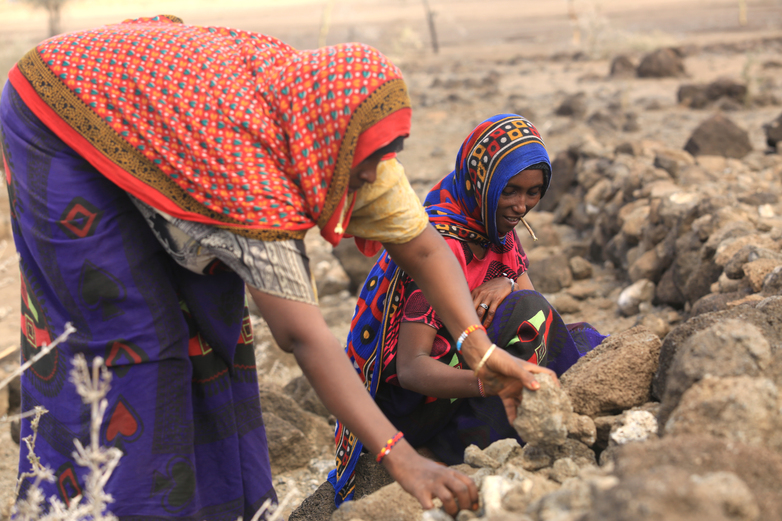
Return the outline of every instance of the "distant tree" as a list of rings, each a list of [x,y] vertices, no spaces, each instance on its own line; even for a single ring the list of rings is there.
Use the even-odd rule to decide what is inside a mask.
[[[60,23],[61,19],[61,7],[69,0],[19,0],[23,3],[31,6],[35,8],[41,8],[46,10],[48,14],[48,32],[50,37],[59,34],[61,31]]]

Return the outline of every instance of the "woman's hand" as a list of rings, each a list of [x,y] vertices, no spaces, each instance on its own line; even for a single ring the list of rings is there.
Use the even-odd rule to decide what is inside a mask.
[[[497,395],[502,399],[509,421],[513,422],[516,416],[518,406],[521,401],[523,388],[538,390],[540,386],[533,374],[547,373],[559,384],[556,375],[552,370],[530,363],[515,357],[500,348],[494,350],[484,365],[478,373],[478,378],[482,381],[486,395]]]
[[[471,294],[476,312],[483,325],[487,327],[491,324],[497,308],[507,296],[511,293],[513,286],[512,281],[506,277],[498,277],[485,282],[473,290]]]
[[[425,510],[433,508],[433,497],[439,498],[442,502],[444,508],[449,515],[454,516],[461,509],[478,510],[478,490],[472,479],[450,468],[430,460],[420,455],[403,439],[383,458],[383,464],[395,480],[409,493],[417,499]]]

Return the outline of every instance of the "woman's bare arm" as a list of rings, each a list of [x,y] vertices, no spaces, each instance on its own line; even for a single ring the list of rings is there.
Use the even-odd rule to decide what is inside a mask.
[[[413,278],[452,335],[456,338],[469,326],[480,322],[473,306],[471,296],[461,268],[445,241],[433,227],[427,227],[419,236],[404,244],[383,244],[399,266]],[[480,369],[477,376],[481,379],[488,394],[497,394],[502,398],[509,419],[514,419],[522,387],[537,391],[539,385],[532,373],[545,372],[555,377],[553,371],[525,362],[510,355],[502,349],[496,349]],[[470,367],[476,368],[491,344],[489,338],[480,329],[468,336],[463,345],[462,352]]]
[[[396,433],[395,427],[388,421],[374,402],[353,368],[335,336],[331,333],[317,306],[276,297],[250,288],[250,294],[267,322],[276,341],[283,350],[293,353],[303,372],[326,407],[357,436],[372,454],[377,454]],[[383,460],[383,465],[405,490],[417,498],[425,509],[432,508],[432,497],[439,497],[449,513],[454,514],[461,508],[477,508],[478,495],[476,486],[470,478],[449,468],[441,466],[421,456],[403,439],[389,453]]]
[[[437,330],[428,325],[420,323],[403,322],[400,326],[397,353],[397,376],[401,387],[428,396],[439,398],[459,398],[480,396],[478,381],[472,371],[453,367],[430,357]]]

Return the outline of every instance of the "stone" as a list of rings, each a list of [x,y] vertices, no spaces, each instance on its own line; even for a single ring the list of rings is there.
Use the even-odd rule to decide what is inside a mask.
[[[762,259],[772,259],[777,260],[779,264],[782,264],[782,255],[777,251],[752,244],[747,244],[737,251],[724,266],[724,272],[728,278],[735,279],[740,279],[744,277],[745,273],[743,268],[746,263]]]
[[[653,78],[676,77],[684,75],[685,71],[684,64],[682,58],[674,49],[668,48],[663,48],[649,53],[643,57],[636,71],[638,76],[642,78]]]
[[[404,491],[398,483],[394,482],[369,495],[357,500],[345,502],[332,514],[331,521],[353,521],[357,519],[370,521],[397,521],[401,519],[410,520],[418,520],[423,518],[423,510],[420,503],[411,495]]]
[[[763,285],[762,292],[764,296],[782,295],[782,267],[776,267],[765,279]]]
[[[503,471],[502,476],[512,480],[512,487],[503,495],[501,503],[503,509],[518,515],[525,512],[529,505],[540,498],[560,488],[559,485],[541,474],[520,470],[516,467],[508,465]],[[525,515],[519,519],[527,518]]]
[[[366,453],[361,453],[355,468],[356,477],[354,495],[354,500],[360,499],[375,492],[394,481],[384,467],[376,461],[374,457]],[[305,499],[299,507],[291,513],[287,521],[329,521],[336,508],[334,503],[335,491],[329,482],[325,481],[312,495]]]
[[[558,294],[555,298],[552,304],[555,309],[561,314],[573,314],[581,311],[581,305],[577,300],[570,295],[566,294]]]
[[[561,385],[570,398],[574,412],[592,417],[615,414],[650,401],[650,392],[652,378],[657,369],[661,343],[658,337],[642,326],[637,327],[611,335],[598,346],[584,356],[561,376]]]
[[[587,110],[586,99],[586,95],[583,91],[573,94],[566,97],[555,111],[556,114],[562,116],[567,116],[575,118],[581,118],[585,115]]]
[[[500,465],[504,465],[509,459],[521,453],[521,447],[517,440],[512,438],[506,438],[493,443],[484,449],[484,453],[493,460],[498,462]]]
[[[535,211],[554,211],[557,207],[564,196],[570,192],[571,186],[575,180],[575,169],[578,158],[578,154],[573,151],[566,150],[558,153],[555,157],[551,164],[552,168],[552,176],[551,183],[546,193],[546,196],[541,199]]]
[[[527,254],[532,267],[529,271],[529,275],[535,289],[542,293],[555,293],[571,285],[573,278],[569,267],[567,258],[561,254],[548,254],[544,248],[539,249],[534,249]],[[535,266],[546,267],[543,269],[535,269]]]
[[[664,272],[667,267],[666,263],[666,259],[660,257],[656,249],[652,249],[645,252],[636,259],[630,266],[628,270],[628,274],[631,281],[637,282],[643,279],[651,281],[653,283],[657,282],[661,279]],[[649,300],[653,299],[655,294],[653,293]]]
[[[776,119],[762,126],[765,132],[767,145],[773,149],[776,150],[778,142],[782,141],[782,113]]]
[[[643,147],[640,143],[633,141],[628,141],[618,144],[614,150],[615,154],[624,154],[632,156],[642,156],[644,151]]]
[[[654,521],[658,520],[677,521],[758,521],[760,510],[752,492],[745,482],[733,473],[724,472],[702,475],[694,475],[680,468],[655,467],[650,469],[642,469],[638,473],[619,480],[616,486],[596,492],[592,500],[592,507],[587,514],[578,519],[582,521],[620,521],[631,519],[635,521]]]
[[[343,240],[331,251],[349,278],[349,289],[351,293],[355,294],[361,289],[368,274],[374,265],[380,253],[370,257],[365,256],[356,246],[353,240]]]
[[[617,303],[619,310],[623,315],[628,316],[638,313],[639,305],[644,302],[651,302],[655,295],[655,284],[651,281],[647,279],[640,279],[623,290],[618,297]]]
[[[624,55],[618,55],[612,59],[610,70],[610,76],[613,78],[630,77],[635,76],[636,70],[636,66],[628,56]]]
[[[763,258],[749,262],[743,266],[743,270],[747,279],[752,287],[753,291],[758,292],[762,290],[764,286],[764,282],[767,276],[773,272],[777,268],[782,266],[782,260]]]
[[[334,441],[333,427],[330,426],[325,418],[302,409],[296,401],[284,394],[268,388],[261,388],[260,395],[264,419],[268,413],[272,413],[289,423],[304,434],[309,444],[309,451],[312,453],[333,445]]]
[[[541,386],[537,391],[532,391],[526,388],[522,391],[522,399],[517,409],[517,416],[513,422],[513,426],[519,435],[527,444],[540,447],[560,446],[564,444],[568,435],[568,427],[573,411],[568,395],[564,391],[547,373],[534,375]]]
[[[782,404],[777,386],[769,379],[749,376],[715,377],[706,374],[703,379],[691,386],[682,396],[678,405],[664,425],[664,434],[674,436],[684,434],[705,434],[732,441],[736,441],[752,446],[767,447],[782,454],[782,416],[779,412]]]
[[[567,427],[568,431],[568,437],[575,439],[591,447],[595,443],[597,434],[596,431],[595,421],[588,416],[577,414],[574,413]]]
[[[509,480],[502,476],[495,475],[485,476],[481,484],[480,495],[481,503],[486,517],[492,518],[505,512],[503,505],[502,498],[510,489],[514,488],[514,484]]]
[[[772,256],[764,257],[759,251],[763,249],[775,252],[779,252],[779,244],[767,235],[759,235],[755,233],[750,233],[736,237],[729,237],[719,242],[716,246],[714,256],[714,262],[720,266],[725,266],[732,260],[734,256],[742,251],[746,246],[754,246],[757,258],[776,258]],[[708,250],[710,239],[705,246]],[[749,258],[750,253],[748,252],[747,262]]]
[[[711,285],[717,281],[722,272],[722,268],[712,260],[702,260],[690,274],[681,290],[684,297],[688,302],[693,303],[711,291]]]
[[[654,299],[654,303],[668,305],[675,308],[682,308],[686,301],[681,291],[675,283],[674,278],[674,271],[672,267],[664,272],[656,286]]]
[[[636,325],[640,325],[644,327],[654,334],[659,338],[663,340],[670,330],[670,324],[665,319],[653,314],[644,314],[640,319]]]
[[[695,109],[699,109],[707,107],[712,100],[708,98],[706,93],[707,87],[705,84],[682,84],[677,91],[677,101],[684,106]]]
[[[695,165],[695,160],[688,152],[674,149],[661,149],[657,151],[654,160],[653,165],[666,171],[675,179],[679,178],[680,174],[686,167]]]
[[[771,349],[768,342],[759,329],[752,324],[729,318],[704,328],[686,339],[673,357],[667,377],[658,418],[659,424],[664,425],[670,415],[678,405],[683,394],[695,383],[708,375],[721,377],[747,375],[758,376],[769,364],[771,357]]]
[[[558,483],[564,483],[565,480],[575,477],[579,474],[580,469],[571,458],[566,457],[555,461],[551,468],[548,471],[549,478]]]
[[[637,243],[643,233],[645,227],[649,221],[650,208],[648,204],[641,204],[632,209],[632,210],[624,216],[621,210],[620,211],[619,216],[622,222],[621,231],[628,237],[633,239]],[[644,202],[641,200],[637,202]]]
[[[570,479],[561,488],[541,498],[528,507],[527,513],[537,521],[576,521],[592,508],[592,493],[590,483],[579,479]]]
[[[554,456],[542,448],[536,447],[527,443],[522,449],[521,454],[515,458],[512,459],[511,463],[515,464],[529,471],[536,471],[551,466],[554,461]]]
[[[682,435],[673,437],[666,437],[656,440],[622,446],[616,454],[614,474],[618,477],[620,483],[639,475],[651,469],[678,469],[686,472],[688,476],[698,476],[703,477],[713,473],[726,472],[733,473],[751,489],[760,511],[760,520],[782,519],[782,497],[779,493],[782,488],[782,457],[777,453],[761,447],[751,447],[739,442],[734,442],[703,435]],[[727,519],[742,519],[740,516]],[[628,519],[636,519],[633,515]]]
[[[303,432],[292,424],[271,412],[264,411],[263,417],[268,443],[269,456],[272,473],[276,474],[304,467],[317,453],[307,439]]]
[[[593,270],[591,263],[582,257],[577,255],[569,258],[569,266],[574,279],[579,280],[587,279],[592,276]]]
[[[332,513],[337,509],[334,503],[335,492],[334,489],[328,481],[324,481],[314,493],[304,499],[304,501],[288,516],[288,521],[330,521]]]
[[[323,404],[317,395],[306,377],[302,375],[293,379],[283,387],[283,392],[295,401],[305,410],[322,417],[329,419],[332,415]]]
[[[481,468],[489,468],[496,469],[500,467],[501,463],[486,453],[486,452],[475,445],[470,445],[465,449],[464,456],[464,462],[472,467]]]
[[[630,410],[624,412],[613,425],[609,435],[609,445],[623,445],[630,442],[639,442],[648,440],[651,437],[656,437],[658,429],[658,423],[656,417],[650,412],[643,410]]]
[[[584,300],[600,296],[602,292],[601,285],[591,279],[586,281],[580,281],[575,283],[566,289],[565,292],[569,295],[578,300]]]
[[[596,439],[595,443],[592,447],[595,451],[600,452],[604,451],[608,446],[610,433],[613,427],[622,416],[621,414],[618,415],[602,416],[594,418],[594,422],[596,429]]]
[[[685,145],[684,149],[694,156],[713,155],[740,159],[753,150],[747,131],[739,127],[727,117],[721,114],[716,114],[699,125],[693,132]]]

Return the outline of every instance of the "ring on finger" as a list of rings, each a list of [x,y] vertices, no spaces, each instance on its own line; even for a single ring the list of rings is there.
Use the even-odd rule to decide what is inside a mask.
[[[479,307],[483,308],[483,309],[488,311],[489,307],[488,305],[484,303],[480,303],[479,306]]]

